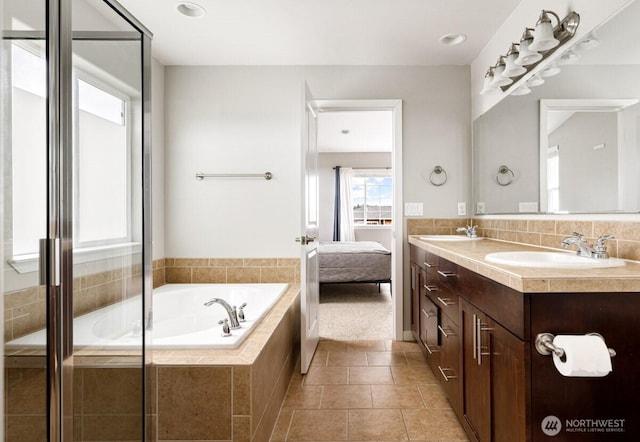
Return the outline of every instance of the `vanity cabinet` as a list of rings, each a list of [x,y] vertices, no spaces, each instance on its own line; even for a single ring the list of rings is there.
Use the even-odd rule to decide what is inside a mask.
[[[527,415],[526,399],[527,395],[526,370],[527,347],[525,343],[469,302],[461,299],[461,309],[464,341],[462,346],[463,350],[464,393],[463,404],[464,426],[472,431],[466,431],[477,441],[527,441],[526,431]]]

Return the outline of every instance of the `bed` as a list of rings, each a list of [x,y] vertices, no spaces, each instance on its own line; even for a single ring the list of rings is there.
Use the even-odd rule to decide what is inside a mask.
[[[378,242],[368,241],[359,241],[357,242],[322,242],[318,245],[319,279],[320,284],[331,283],[391,283],[391,252]]]

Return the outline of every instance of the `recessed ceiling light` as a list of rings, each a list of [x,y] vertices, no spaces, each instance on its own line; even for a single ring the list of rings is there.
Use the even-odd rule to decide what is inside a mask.
[[[202,17],[206,15],[206,10],[200,5],[195,3],[189,2],[180,2],[177,6],[178,12],[185,16],[189,17],[194,18]]]
[[[467,39],[466,35],[457,33],[449,33],[451,34],[446,34],[440,37],[439,40],[441,44],[448,45],[457,45],[462,43]]]
[[[342,129],[341,132],[342,134],[346,135],[350,133],[350,130],[346,129]]]

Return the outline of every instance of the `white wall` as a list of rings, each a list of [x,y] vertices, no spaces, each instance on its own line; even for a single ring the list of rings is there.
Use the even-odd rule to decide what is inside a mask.
[[[154,59],[152,62],[152,120],[151,124],[152,162],[152,191],[151,195],[152,201],[152,256],[154,260],[165,257],[165,224],[164,220],[165,214],[165,178],[164,180],[165,172],[164,110],[165,67]]]
[[[190,67],[166,67],[165,74],[165,132],[166,158],[165,207],[165,257],[297,257],[300,247],[293,240],[300,232],[300,139],[301,83],[306,80],[317,99],[401,99],[403,103],[403,188],[405,201],[423,202],[426,217],[456,217],[456,201],[469,201],[470,185],[470,103],[468,66],[409,67]],[[253,179],[207,179],[198,182],[193,175],[199,171],[210,173],[262,173],[268,170],[274,174],[273,180]],[[433,187],[425,179],[434,166],[440,164],[448,171],[449,179],[445,186]]]

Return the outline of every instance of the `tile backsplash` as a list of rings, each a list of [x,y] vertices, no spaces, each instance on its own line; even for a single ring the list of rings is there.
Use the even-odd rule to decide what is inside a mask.
[[[482,218],[468,219],[443,219],[423,218],[419,219],[411,218],[407,220],[407,235],[426,234],[454,234],[457,227],[465,225],[471,222],[478,225],[478,235],[486,237],[507,241],[559,249],[562,239],[576,232],[584,234],[590,243],[594,243],[598,236],[611,234],[615,237],[605,243],[610,256],[620,258],[640,261],[640,221],[607,221],[544,219],[535,218],[527,219],[518,218],[514,219],[486,219]]]

